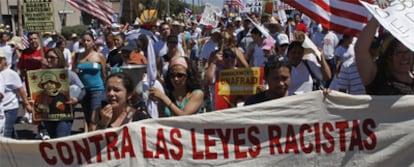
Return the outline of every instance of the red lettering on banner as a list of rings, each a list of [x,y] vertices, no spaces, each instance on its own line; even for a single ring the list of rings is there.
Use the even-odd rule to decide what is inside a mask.
[[[143,141],[142,145],[143,143],[143,154],[144,158],[153,158],[153,153],[150,149],[149,151],[147,147],[146,136],[146,131],[145,127],[141,127],[142,143]]]
[[[70,146],[65,142],[58,142],[56,146],[57,150],[58,153],[60,158],[64,164],[68,165],[73,163],[73,156]],[[65,153],[67,156],[69,157],[65,157]]]
[[[305,146],[305,140],[304,142],[305,138],[305,131],[312,132],[312,131],[311,127],[307,124],[303,124],[300,128],[300,145],[303,151],[303,152],[307,153],[311,153],[313,149],[313,144],[309,142],[308,146]]]
[[[376,136],[374,132],[369,129],[369,127],[372,128],[376,128],[376,125],[374,120],[372,119],[368,119],[363,122],[363,130],[364,134],[368,136],[371,140],[371,144],[370,142],[369,144],[367,140],[364,140],[364,147],[368,150],[373,150],[376,146]]]
[[[204,156],[203,152],[199,151],[197,151],[197,147],[196,138],[195,129],[191,129],[191,141],[192,145],[193,159],[203,159],[204,157]]]
[[[251,142],[253,146],[254,145],[256,149],[250,148],[248,149],[249,151],[250,156],[254,158],[255,157],[256,157],[260,154],[261,148],[260,142],[261,143],[259,138],[255,137],[252,133],[259,134],[260,132],[259,133],[259,128],[257,126],[253,126],[248,128],[248,138],[250,142]]]
[[[322,146],[323,150],[327,153],[332,153],[334,151],[335,145],[335,141],[333,137],[328,131],[333,131],[334,129],[333,125],[330,123],[323,123],[322,126],[322,131],[323,135],[330,145],[330,147],[326,146],[328,145],[327,143],[323,143]]]
[[[358,120],[354,120],[353,123],[352,127],[351,136],[349,147],[349,150],[352,151],[353,151],[355,146],[358,146],[359,151],[360,150],[364,150],[363,146],[362,145],[362,140],[360,131],[359,127],[359,123]]]
[[[339,134],[340,146],[340,150],[343,152],[347,151],[346,150],[346,130],[349,126],[348,127],[348,122],[346,121],[342,121],[340,122],[336,122],[336,128],[339,129]]]
[[[49,158],[47,153],[46,153],[45,149],[53,150],[53,146],[49,143],[45,142],[41,142],[39,145],[39,148],[42,158],[48,163],[46,164],[53,165],[57,164],[57,158],[54,156],[53,156]]]
[[[321,151],[321,141],[320,128],[319,123],[315,123],[314,125],[315,135],[315,149],[316,153],[320,153]]]
[[[159,158],[160,153],[161,154],[164,154],[165,159],[169,159],[168,151],[166,150],[168,150],[164,135],[163,129],[161,128],[159,128],[157,134],[156,148],[156,152],[154,158]]]
[[[269,144],[270,154],[273,155],[275,154],[275,145],[277,148],[280,155],[283,152],[281,146],[279,139],[281,138],[281,130],[279,126],[273,125],[268,127]],[[278,133],[275,136],[274,132]]]
[[[100,149],[101,151],[100,141],[104,140],[103,139],[103,138],[102,134],[96,134],[98,135],[91,136],[89,137],[89,141],[94,143],[95,144],[95,148],[97,155],[96,153],[97,162],[102,162],[102,159]]]
[[[216,159],[217,159],[217,153],[215,152],[210,152],[210,146],[214,146],[216,145],[215,140],[210,140],[209,137],[210,135],[214,135],[215,133],[215,129],[205,129],[204,132],[205,149],[206,154],[205,155],[207,160]]]
[[[240,151],[240,147],[238,146],[243,145],[245,144],[245,140],[243,139],[239,139],[239,135],[245,133],[245,129],[243,128],[236,128],[234,129],[233,130],[233,136],[234,144],[235,158],[238,159],[247,158],[247,152],[244,152]]]
[[[106,135],[105,136],[107,143],[108,141],[107,148],[107,156],[108,160],[111,160],[111,152],[113,152],[115,157],[115,159],[119,159],[120,157],[118,149],[116,146],[117,140],[118,142],[117,138],[118,136],[116,132],[108,132],[104,134]]]
[[[126,125],[123,129],[122,142],[121,149],[122,147],[121,152],[122,150],[121,154],[121,158],[125,158],[126,157],[126,153],[129,152],[131,158],[134,157],[135,157],[135,151],[134,151],[132,142],[131,138],[129,134],[129,131],[127,126]]]
[[[289,150],[292,149],[295,153],[299,153],[298,147],[295,135],[294,129],[292,125],[288,125],[287,129],[286,142],[285,149],[285,153],[289,153]]]
[[[225,129],[225,133],[224,135],[222,129],[216,129],[219,137],[221,141],[223,150],[223,153],[224,159],[228,159],[229,157],[228,143],[230,139],[231,131],[231,129]]]
[[[180,141],[173,136],[177,136],[177,138],[181,138],[182,136],[180,130],[177,128],[173,128],[170,133],[170,135],[171,143],[175,145],[177,147],[178,151],[177,153],[172,150],[171,148],[170,153],[173,159],[178,160],[180,160],[182,158],[183,152],[183,147]]]
[[[87,139],[82,139],[84,147],[81,146],[77,141],[73,141],[73,144],[75,148],[76,155],[78,162],[78,164],[82,164],[83,163],[82,160],[81,153],[88,164],[89,164],[93,163],[91,161],[91,156],[89,144],[88,145]]]

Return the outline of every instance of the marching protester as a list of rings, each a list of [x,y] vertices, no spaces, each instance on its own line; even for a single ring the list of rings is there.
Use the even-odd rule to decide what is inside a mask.
[[[380,25],[378,21],[374,18],[372,18],[361,32],[359,37],[355,45],[355,53],[356,63],[362,82],[365,86],[368,95],[399,95],[412,94],[414,93],[412,68],[414,63],[414,52],[409,49],[403,44],[390,34],[385,34],[381,37],[382,41],[379,52],[379,57],[377,61],[373,61],[376,55],[373,55],[370,51],[370,46],[376,33],[377,29]]]
[[[82,103],[82,109],[84,113],[85,119],[85,130],[88,130],[87,125],[91,123],[91,113],[93,110],[101,105],[101,102],[104,98],[104,81],[107,75],[106,70],[106,61],[104,56],[100,53],[96,52],[95,47],[95,42],[93,34],[89,32],[85,32],[82,36],[82,42],[85,52],[75,56],[74,64],[72,69],[78,73],[79,77],[85,86],[86,94]]]
[[[42,47],[41,44],[39,33],[31,32],[30,31],[28,35],[29,41],[29,48],[26,48],[22,53],[18,63],[18,69],[23,78],[25,82],[27,92],[31,92],[28,86],[27,77],[27,71],[40,69],[47,64],[46,62],[45,55],[45,51],[49,50],[48,49],[47,47]],[[26,112],[22,119],[22,122],[31,123],[32,121],[32,117],[31,113]]]
[[[138,96],[134,90],[135,88],[133,81],[127,74],[121,72],[119,73],[114,73],[109,76],[108,77],[105,82],[105,90],[106,100],[101,106],[92,111],[91,121],[89,125],[89,131],[93,131],[113,127],[117,127],[134,121],[138,121],[144,119],[149,118],[148,114],[144,111],[139,108],[135,107],[139,101]]]
[[[169,64],[167,72],[164,79],[166,90],[165,88],[166,94],[162,93],[160,90],[155,87],[150,88],[150,94],[149,96],[152,100],[156,100],[160,102],[159,105],[160,116],[165,117],[188,115],[194,114],[202,112],[202,105],[204,101],[204,94],[201,88],[201,83],[199,75],[195,67],[193,67],[187,57],[180,56],[172,58]]]
[[[42,121],[42,125],[45,128],[46,132],[42,131],[44,129],[40,129],[42,139],[47,139],[48,137],[53,138],[57,138],[71,135],[73,120],[54,120],[52,121]],[[62,52],[59,48],[55,48],[47,51],[46,54],[47,65],[46,69],[62,69],[67,68],[68,65]],[[67,110],[75,105],[82,100],[85,94],[84,86],[83,84],[75,72],[69,70],[68,72],[69,76],[70,86],[75,86],[82,91],[75,97],[71,97],[65,102],[64,109]],[[55,85],[45,90],[52,90],[52,92],[46,91],[51,100],[54,101],[58,100],[59,97],[55,95],[59,86]],[[49,109],[49,113],[60,113],[59,107],[51,106]],[[36,102],[35,105],[38,105],[42,103],[50,103],[48,102]],[[53,105],[51,103],[47,105]],[[67,105],[73,105],[71,107]],[[52,111],[56,109],[58,111]],[[47,84],[41,84],[44,85],[49,85]],[[43,99],[37,99],[40,100],[45,100]]]
[[[0,50],[0,78],[2,78],[2,82],[0,85],[3,85],[4,90],[1,96],[0,105],[0,109],[4,110],[5,118],[4,130],[3,137],[13,138],[17,139],[18,137],[16,131],[15,133],[14,125],[17,119],[19,110],[19,98],[21,98],[22,104],[24,110],[30,113],[34,111],[28,100],[24,86],[24,85],[20,78],[19,74],[15,71],[10,69],[7,64],[7,57],[4,52]]]

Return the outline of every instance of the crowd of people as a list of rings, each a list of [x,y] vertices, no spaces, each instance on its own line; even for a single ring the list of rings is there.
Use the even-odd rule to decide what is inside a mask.
[[[22,119],[39,125],[39,129],[46,130],[48,137],[55,138],[71,135],[72,120],[31,122],[30,116],[37,104],[30,99],[28,92],[30,88],[27,84],[29,77],[26,71],[50,68],[64,68],[69,71],[71,85],[75,85],[82,91],[75,97],[68,98],[66,105],[74,105],[81,104],[85,119],[84,127],[85,132],[112,127],[118,127],[133,121],[137,121],[155,117],[146,110],[147,99],[157,101],[158,117],[169,117],[187,115],[216,111],[215,96],[217,92],[215,85],[220,70],[256,67],[264,67],[264,84],[257,87],[258,93],[244,99],[244,105],[250,105],[287,96],[293,96],[325,88],[351,94],[390,95],[413,94],[413,52],[386,31],[378,32],[379,23],[373,17],[358,37],[338,33],[322,26],[300,12],[292,11],[291,16],[286,23],[280,22],[277,17],[260,15],[255,13],[226,18],[221,18],[218,27],[199,24],[197,19],[174,19],[159,20],[158,24],[143,28],[138,22],[121,26],[117,24],[107,27],[102,25],[97,28],[92,27],[82,34],[72,34],[69,40],[57,33],[28,33],[29,45],[26,49],[16,42],[8,32],[0,32],[0,93],[1,109],[5,114],[6,122],[4,128],[3,136],[17,138],[13,129],[21,100],[26,113]],[[143,92],[142,85],[133,82],[133,77],[124,72],[117,72],[117,68],[127,65],[147,64],[149,54],[154,54],[157,66],[157,82],[162,86],[152,87]],[[306,49],[303,44],[307,37],[318,47],[318,51]],[[232,105],[227,108],[237,107]]]

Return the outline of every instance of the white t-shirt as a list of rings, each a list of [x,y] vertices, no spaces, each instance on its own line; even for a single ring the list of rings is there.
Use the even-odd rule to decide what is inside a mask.
[[[289,91],[289,95],[294,95],[306,93],[312,91],[313,83],[313,81],[310,73],[303,61],[298,65],[295,67],[296,66],[292,66],[291,73],[291,84],[288,91]],[[322,75],[320,69],[320,65],[317,61],[315,56],[312,54],[308,54],[303,57],[308,61],[309,66],[316,78],[321,79],[322,79]]]
[[[6,69],[2,71],[0,71],[0,79],[1,77],[3,79],[2,83],[5,88],[4,91],[4,96],[0,106],[5,110],[9,110],[19,108],[18,98],[16,93],[17,93],[16,89],[17,89],[24,86],[17,72],[14,71],[10,69]]]
[[[13,53],[14,51],[12,47],[6,43],[2,44],[0,44],[0,51],[1,49],[6,56],[6,59],[8,68],[11,68],[12,64],[16,63],[17,58],[15,59],[13,59]]]
[[[71,53],[69,49],[67,48],[65,48],[63,52],[63,54],[68,66],[70,66],[67,68],[71,69]]]
[[[334,53],[335,49],[339,42],[338,36],[333,32],[331,31],[329,31],[325,36],[323,39],[323,52],[326,59],[326,60],[330,60],[330,59],[334,58]]]
[[[335,57],[336,55],[338,59],[339,57],[339,61],[341,61],[343,63],[348,60],[354,57],[355,53],[354,55],[354,49],[353,45],[351,45],[347,48],[344,48],[344,47],[340,45],[341,46],[338,46],[335,50]]]

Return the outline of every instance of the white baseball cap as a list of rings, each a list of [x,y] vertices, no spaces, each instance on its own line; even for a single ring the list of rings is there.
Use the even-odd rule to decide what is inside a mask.
[[[289,39],[289,37],[285,34],[281,33],[279,34],[278,34],[276,38],[277,42],[277,43],[280,47],[280,45],[290,44]]]

